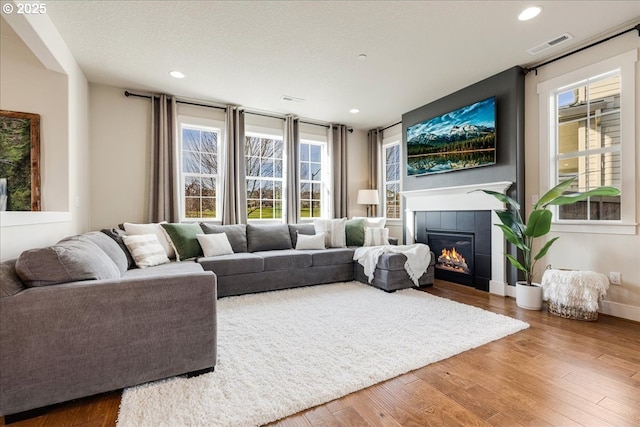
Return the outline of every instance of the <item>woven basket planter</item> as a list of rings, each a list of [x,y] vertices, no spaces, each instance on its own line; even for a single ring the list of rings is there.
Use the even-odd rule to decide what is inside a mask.
[[[590,321],[594,321],[598,319],[598,311],[587,311],[583,309],[576,307],[571,307],[550,301],[547,303],[548,312],[554,315],[569,319],[577,320]]]

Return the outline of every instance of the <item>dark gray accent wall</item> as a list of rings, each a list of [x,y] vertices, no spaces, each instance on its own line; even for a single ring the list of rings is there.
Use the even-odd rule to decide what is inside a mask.
[[[403,191],[438,188],[501,181],[510,181],[514,183],[508,193],[513,198],[519,201],[523,207],[525,166],[524,161],[524,70],[520,67],[514,67],[402,115],[403,144],[402,181]],[[496,98],[496,164],[482,167],[443,173],[418,176],[406,176],[406,132],[408,127],[421,122],[493,96]],[[509,265],[506,276],[510,284],[515,284],[517,271]],[[515,256],[517,250],[509,244],[506,250]]]

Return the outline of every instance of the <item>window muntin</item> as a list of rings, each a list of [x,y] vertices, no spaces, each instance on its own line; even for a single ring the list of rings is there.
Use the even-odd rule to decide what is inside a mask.
[[[400,145],[398,141],[383,145],[384,159],[384,198],[385,216],[389,219],[400,219]]]
[[[323,215],[323,203],[325,188],[323,178],[323,163],[326,156],[326,143],[304,140],[299,144],[300,152],[300,186],[299,190],[300,214],[300,219],[306,219],[321,218]]]
[[[221,139],[221,130],[218,128],[181,123],[180,130],[181,206],[181,219],[195,220],[200,219],[213,220],[218,219],[218,196],[217,185],[219,181],[218,164],[219,143]]]
[[[618,70],[572,84],[554,92],[554,109],[556,132],[556,158],[555,163],[556,183],[571,177],[578,177],[570,191],[584,191],[606,185],[621,188],[621,135],[620,131],[621,103],[621,77]],[[572,205],[563,205],[558,208],[558,219],[563,220],[581,220],[592,221],[621,219],[621,196],[592,198]]]
[[[247,220],[268,220],[275,219],[282,220],[283,216],[283,138],[279,136],[253,133],[246,133],[245,145],[246,184],[247,204]]]

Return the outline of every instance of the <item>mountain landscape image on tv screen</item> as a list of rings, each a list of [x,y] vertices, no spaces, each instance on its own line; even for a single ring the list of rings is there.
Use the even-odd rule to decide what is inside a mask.
[[[411,126],[407,128],[407,175],[421,175],[446,172],[495,164],[496,146],[495,119],[495,97],[492,97]]]

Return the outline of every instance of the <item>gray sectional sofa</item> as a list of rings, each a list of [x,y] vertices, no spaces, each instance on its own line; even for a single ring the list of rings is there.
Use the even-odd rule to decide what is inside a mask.
[[[16,260],[0,262],[0,415],[9,415],[57,403],[177,375],[214,369],[216,361],[216,300],[220,297],[358,279],[366,283],[361,267],[353,261],[354,247],[317,250],[294,250],[298,234],[315,234],[314,225],[241,225],[223,226],[201,223],[203,233],[226,233],[234,254],[198,258],[141,269],[133,268],[119,231],[92,232],[66,239],[51,247],[26,251]],[[403,268],[405,256],[398,254],[384,254],[380,259],[372,285],[388,291],[413,286]],[[431,285],[433,281],[433,264],[420,280],[420,285]]]
[[[69,400],[192,372],[212,369],[216,362],[216,275],[195,263],[171,263],[147,269],[126,270],[126,258],[117,244],[103,233],[94,232],[62,241],[51,247],[27,251],[15,260],[0,263],[0,414],[5,416]]]
[[[272,225],[247,225],[217,226],[204,223],[200,225],[206,233],[226,233],[234,250],[234,254],[197,259],[204,269],[214,271],[218,280],[218,295],[221,297],[327,283],[354,280],[353,248],[330,248],[322,250],[295,250],[298,233],[312,235],[315,231],[313,224],[288,225],[284,224]]]

